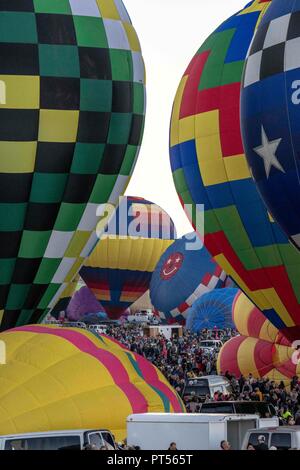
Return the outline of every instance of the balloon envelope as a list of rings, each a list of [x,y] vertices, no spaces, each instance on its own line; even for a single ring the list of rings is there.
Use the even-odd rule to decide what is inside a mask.
[[[199,332],[204,329],[211,329],[215,328],[222,329],[235,327],[232,318],[232,310],[233,302],[239,289],[229,288],[224,288],[222,289],[217,289],[205,294],[195,301],[188,313],[187,317],[186,328],[194,332]]]
[[[205,41],[191,62],[182,79],[175,99],[172,116],[170,157],[175,185],[180,198],[196,230],[203,236],[201,210],[204,203],[204,243],[216,261],[276,327],[282,330],[292,339],[299,338],[300,312],[300,256],[268,213],[251,177],[244,153],[240,130],[240,89],[245,58],[256,27],[270,3],[255,0],[243,10],[226,21]]]
[[[159,206],[142,198],[124,197],[110,221],[107,228],[106,234],[102,236],[96,247],[80,271],[80,275],[104,308],[110,318],[117,319],[124,313],[126,309],[148,290],[152,273],[161,255],[173,242],[176,232],[172,219]]]
[[[299,160],[300,146],[299,76],[300,68],[300,63],[298,59],[298,49],[294,46],[300,42],[300,2],[273,0],[272,4],[259,26],[250,49],[245,69],[241,100],[241,118],[243,138],[247,159],[258,189],[273,217],[278,222],[295,245],[300,249],[300,193],[299,176],[300,164]]]
[[[97,1],[25,1],[0,2],[1,91],[7,94],[1,98],[0,123],[0,330],[40,321],[55,304],[66,287],[72,280],[97,240],[95,229],[100,216],[96,214],[98,206],[107,203],[116,204],[119,195],[124,192],[136,160],[142,137],[145,110],[144,89],[144,67],[139,42],[128,15],[121,0]]]
[[[67,317],[71,320],[76,321],[84,318],[86,314],[91,313],[91,314],[100,312],[100,305],[98,301],[88,287],[85,286],[80,288],[73,296],[68,305],[67,310]]]
[[[150,287],[150,297],[152,304],[156,310],[162,321],[169,323],[180,323],[185,324],[188,310],[200,296],[216,288],[223,287],[226,279],[226,275],[213,259],[197,236],[195,232],[175,241],[161,257],[152,276]]]
[[[238,377],[243,374],[246,377],[250,372],[255,378],[267,377],[278,382],[282,380],[289,386],[292,377],[299,374],[300,370],[299,358],[295,360],[296,351],[292,346],[289,340],[282,335],[279,330],[274,327],[243,293],[239,292],[235,299],[233,309],[233,318],[240,335],[233,338],[226,342],[219,353],[217,364],[218,373],[224,373],[228,371]]]
[[[73,429],[108,429],[115,434],[117,439],[123,439],[126,435],[126,417],[132,413],[155,412],[183,412],[184,407],[179,397],[158,369],[142,357],[129,351],[112,339],[104,336],[98,337],[87,331],[76,328],[62,328],[31,325],[7,331],[0,335],[0,340],[5,342],[7,349],[7,365],[0,368],[0,382],[6,386],[0,387],[0,435]]]

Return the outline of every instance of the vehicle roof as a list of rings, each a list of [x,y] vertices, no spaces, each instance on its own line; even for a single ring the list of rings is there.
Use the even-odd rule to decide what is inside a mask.
[[[209,375],[207,376],[203,376],[192,379],[194,378],[192,378],[185,380],[188,382],[195,380],[200,380],[204,379],[208,380],[210,384],[215,384],[223,382],[229,383],[229,381],[226,377],[222,376],[214,375]]]
[[[221,339],[211,338],[206,338],[208,339],[203,339],[199,341],[199,343],[204,342],[210,341],[212,342],[221,341]]]
[[[257,404],[261,405],[260,404],[272,405],[271,404],[266,402],[266,401],[258,401],[236,400],[237,401],[231,400],[226,400],[222,401],[219,401],[203,403],[202,406],[204,405],[208,405],[229,404],[242,404],[246,403],[247,404],[252,403]]]
[[[272,432],[270,431],[277,432],[277,431],[284,432],[300,432],[300,425],[295,425],[291,426],[286,426],[268,427],[256,429],[251,429],[247,431],[250,432],[261,433],[268,432]]]
[[[140,414],[132,414],[127,417],[127,422],[172,422],[170,423],[179,422],[183,422],[187,423],[190,422],[195,423],[200,422],[223,422],[226,418],[231,421],[235,421],[239,419],[258,419],[257,415],[253,414],[235,414],[235,415],[224,413],[209,414],[189,413],[142,413]]]
[[[4,435],[0,435],[0,439],[13,439],[31,437],[35,437],[54,435],[64,435],[66,434],[71,435],[75,435],[87,432],[111,432],[107,429],[80,429],[76,430],[68,430],[46,431],[37,432],[21,433]]]

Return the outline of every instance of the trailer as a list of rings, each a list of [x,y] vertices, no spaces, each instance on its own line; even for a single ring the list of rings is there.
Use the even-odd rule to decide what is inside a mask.
[[[167,450],[171,442],[176,442],[178,450],[220,450],[220,444],[222,440],[226,440],[230,442],[233,450],[240,450],[246,433],[250,429],[255,429],[259,428],[259,418],[257,415],[235,414],[220,414],[176,413],[144,413],[129,415],[127,419],[127,441],[130,446],[139,446],[143,450]]]

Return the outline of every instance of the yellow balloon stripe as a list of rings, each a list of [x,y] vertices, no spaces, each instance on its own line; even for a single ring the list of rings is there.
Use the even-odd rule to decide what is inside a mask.
[[[250,6],[242,10],[239,15],[242,15],[252,13],[257,11],[261,11],[262,13],[263,14],[270,5],[263,2],[260,1],[262,0],[255,0]]]
[[[109,269],[122,269],[153,272],[162,254],[173,242],[173,240],[147,239],[143,238],[125,238],[118,237],[114,238],[105,238],[99,242],[87,261],[86,260],[85,266],[94,268]]]
[[[175,98],[173,107],[173,111],[171,123],[170,136],[170,141],[171,147],[172,147],[180,143],[179,134],[179,125],[180,119],[179,119],[182,100],[185,87],[188,80],[188,76],[184,76],[181,80]]]
[[[245,375],[252,373],[255,377],[259,377],[259,373],[256,367],[254,356],[255,349],[256,345],[259,340],[254,338],[248,337],[241,344],[237,352],[237,359],[241,372]]]

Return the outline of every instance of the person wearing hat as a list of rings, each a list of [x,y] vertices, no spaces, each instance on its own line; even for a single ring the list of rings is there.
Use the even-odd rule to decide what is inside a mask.
[[[255,447],[256,450],[269,450],[269,449],[266,443],[266,439],[264,435],[259,435],[258,438],[258,445],[256,446]]]

